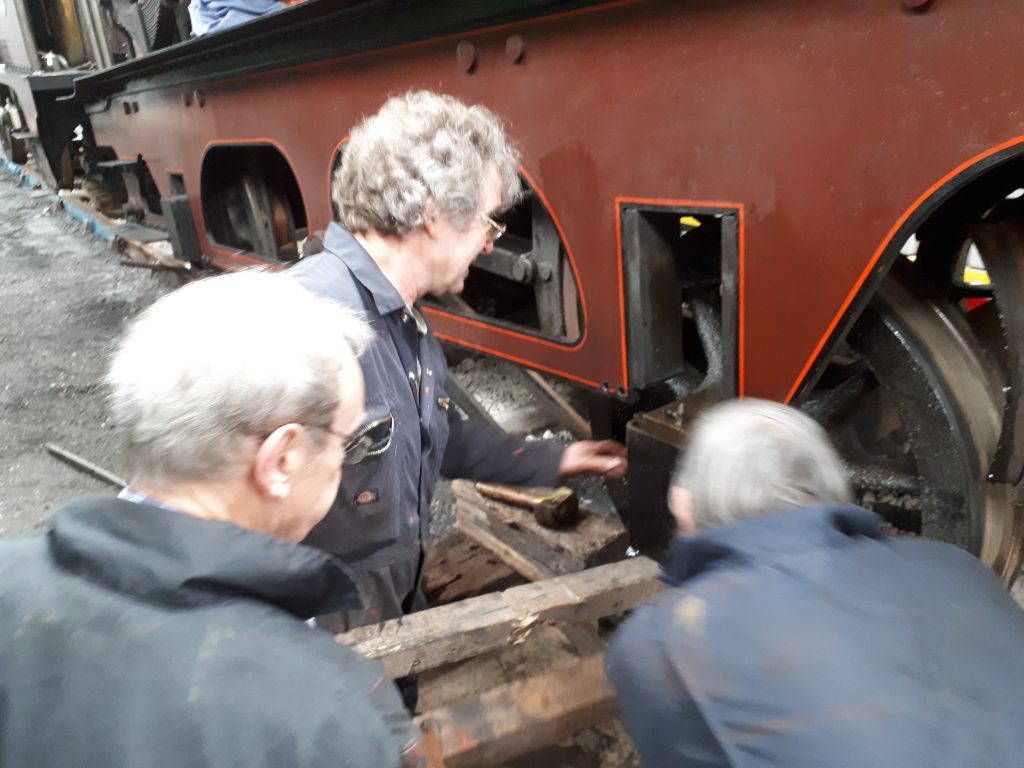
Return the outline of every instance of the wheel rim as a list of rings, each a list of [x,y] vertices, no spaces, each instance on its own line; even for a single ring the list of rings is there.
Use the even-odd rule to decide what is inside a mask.
[[[919,533],[964,547],[990,566],[1008,584],[1018,573],[1021,525],[1010,485],[987,482],[988,470],[999,439],[1005,398],[1000,381],[981,354],[980,344],[957,308],[928,287],[908,263],[895,269],[848,338],[851,374],[812,396],[806,408],[828,427],[848,464],[862,469],[853,473],[859,501],[884,515],[898,531]]]

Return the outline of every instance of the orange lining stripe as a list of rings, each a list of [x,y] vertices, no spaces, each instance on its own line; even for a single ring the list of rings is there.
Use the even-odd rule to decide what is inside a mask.
[[[527,367],[539,369],[589,386],[593,388],[601,387],[597,382],[564,372],[552,367],[547,366],[506,353],[493,350],[489,348],[449,336],[445,334],[434,332],[436,337],[453,343],[515,362]]]
[[[423,308],[426,313],[450,318],[457,322],[475,326],[501,334],[571,352],[579,350],[586,340],[588,333],[588,319],[585,296],[572,248],[557,215],[544,194],[534,180],[524,169],[520,169],[547,210],[565,247],[577,287],[583,314],[583,329],[579,340],[571,345],[554,342],[528,334],[521,333],[466,318],[460,315],[429,307]],[[237,139],[220,139],[208,142],[202,153],[200,163],[200,178],[202,165],[209,150],[215,147],[245,144],[270,145],[282,153],[297,184],[298,178],[294,171],[294,166],[288,154],[276,140],[266,138]],[[524,361],[493,349],[468,343],[454,338],[435,334],[452,342],[549,371],[563,377],[598,387],[594,382],[560,371]],[[206,234],[204,218],[202,230],[209,250],[234,259],[241,259],[260,266],[271,262],[215,244]],[[348,135],[336,144],[330,158],[348,138]]]
[[[247,139],[232,138],[208,141],[200,155],[199,176],[200,191],[199,195],[201,223],[201,230],[210,250],[219,250],[222,254],[233,255],[241,255],[223,247],[215,246],[207,235],[205,224],[205,214],[203,210],[201,190],[202,182],[202,171],[206,156],[212,148],[242,145],[268,145],[274,147],[286,161],[289,170],[298,190],[301,203],[303,207],[303,215],[309,228],[309,217],[301,184],[295,170],[295,166],[285,148],[275,140],[268,138],[251,138]],[[266,261],[257,259],[256,263],[267,263]],[[200,222],[196,222],[197,230],[200,230]]]
[[[279,151],[288,163],[293,176],[297,182],[298,177],[295,173],[294,169],[295,165],[292,161],[288,153],[284,148],[277,140],[269,138],[224,138],[209,141],[205,146],[201,154],[200,171],[206,155],[214,147],[238,145],[251,144],[258,144],[271,145]]]
[[[349,140],[350,134],[344,136],[341,140],[337,142],[330,154],[328,162],[327,183],[326,187],[327,197],[328,225],[333,221],[333,202],[332,195],[333,173],[334,160],[338,153],[341,146]]]
[[[623,262],[622,236],[621,213],[621,203],[625,198],[615,197],[615,224],[616,246],[615,259],[617,267],[619,306],[619,319],[621,362],[622,367],[621,372],[624,387],[628,390],[629,385],[628,372],[628,362],[625,315],[624,281]]]
[[[737,298],[738,305],[737,310],[737,392],[739,397],[743,397],[745,393],[745,317],[745,284],[746,280],[745,271],[745,208],[741,203],[738,207],[738,260],[737,289],[738,293]]]
[[[681,200],[662,198],[650,198],[615,196],[616,242],[617,246],[616,261],[618,270],[619,296],[621,357],[624,386],[628,389],[628,358],[626,333],[621,214],[623,204],[654,205],[668,207],[686,207],[736,210],[738,214],[738,298],[738,385],[740,396],[743,392],[743,370],[742,355],[744,342],[743,321],[745,243],[744,224],[744,204],[736,202]]]
[[[432,306],[423,306],[422,309],[424,313],[450,319],[459,324],[464,324],[515,338],[519,338],[532,343],[537,343],[564,351],[577,351],[580,345],[568,346],[529,334],[515,331],[492,324],[480,321]],[[488,351],[498,355],[503,354],[485,347],[478,347],[483,351]],[[470,346],[465,342],[459,340],[460,345]]]
[[[861,289],[866,280],[897,233],[914,212],[920,208],[937,190],[959,174],[988,157],[999,152],[1024,142],[1024,136],[1018,136],[993,147],[962,163],[928,188],[911,206],[907,208],[890,230],[888,234],[875,251],[871,259],[857,280],[798,375],[784,401],[789,404],[803,381],[850,305]]]
[[[563,350],[574,351],[583,346],[588,334],[588,315],[586,297],[579,269],[571,246],[558,217],[545,194],[535,180],[523,166],[519,165],[518,170],[527,180],[532,190],[536,193],[552,220],[560,237],[561,242],[565,247],[576,286],[583,315],[582,332],[578,340],[572,344],[561,344],[526,334],[518,334],[514,331],[484,323],[482,327],[491,328],[497,331],[549,344]],[[463,320],[464,316],[437,309],[424,307],[425,310],[435,312],[439,315],[445,315]],[[339,149],[351,136],[346,136],[336,144],[331,154],[331,164]],[[330,192],[331,180],[329,170],[328,175],[328,210],[331,210],[332,201]]]
[[[587,308],[584,290],[576,264],[573,250],[557,215],[543,192],[528,172],[520,166],[519,170],[527,180],[551,217],[566,251],[576,284],[583,315],[582,332],[579,339],[572,344],[554,342],[540,337],[503,328],[499,326],[478,321],[434,307],[423,307],[425,312],[508,336],[525,340],[567,352],[577,352],[584,344],[589,333]],[[505,356],[503,353],[484,347],[471,347],[500,356]],[[556,372],[560,375],[569,378],[575,378],[563,372]],[[457,341],[461,345],[472,346],[464,342]]]
[[[586,295],[580,273],[577,265],[572,247],[557,214],[543,191],[526,169],[520,165],[519,169],[541,201],[553,221],[562,243],[565,247],[577,289],[583,317],[582,323],[583,327],[579,340],[571,346],[565,345],[555,345],[559,348],[574,350],[579,349],[585,343],[589,329]]]

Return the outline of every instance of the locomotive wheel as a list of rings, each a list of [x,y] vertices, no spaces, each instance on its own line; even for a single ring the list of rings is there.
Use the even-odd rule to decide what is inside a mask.
[[[984,351],[984,343],[975,336],[959,309],[936,292],[906,262],[897,266],[849,336],[848,350],[831,369],[805,407],[826,426],[851,469],[859,502],[880,512],[898,532],[920,534],[953,543],[977,555],[1009,585],[1019,572],[1022,522],[1010,485],[988,482],[987,477],[1001,431],[1005,397],[1001,383]]]
[[[268,185],[259,173],[246,173],[241,176],[238,184],[229,187],[222,201],[225,213],[227,231],[222,235],[229,243],[246,250],[251,250],[254,254],[270,261],[294,260],[297,255],[294,244],[296,238],[294,220],[286,198],[280,190]]]

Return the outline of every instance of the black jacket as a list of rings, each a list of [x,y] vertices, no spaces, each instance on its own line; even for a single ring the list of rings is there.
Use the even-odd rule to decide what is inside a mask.
[[[0,764],[5,768],[215,766],[339,766],[391,768],[415,735],[392,683],[378,663],[368,661],[302,621],[315,614],[358,603],[350,580],[337,563],[316,549],[287,543],[225,523],[207,521],[148,505],[107,498],[77,500],[57,510],[48,535],[0,539]]]
[[[673,588],[637,612],[625,623],[608,654],[609,678],[617,692],[623,717],[647,768],[787,766],[805,768],[1017,768],[1024,754],[1024,615],[988,569],[970,555],[950,545],[923,539],[882,537],[877,516],[854,506],[790,510],[706,531],[678,542],[666,578]]]

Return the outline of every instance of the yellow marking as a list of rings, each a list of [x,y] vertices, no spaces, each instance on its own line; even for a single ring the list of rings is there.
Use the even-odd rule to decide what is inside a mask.
[[[988,285],[991,283],[987,270],[967,266],[964,270],[963,279],[964,284],[969,285]]]

